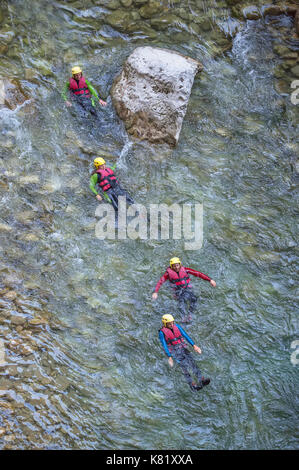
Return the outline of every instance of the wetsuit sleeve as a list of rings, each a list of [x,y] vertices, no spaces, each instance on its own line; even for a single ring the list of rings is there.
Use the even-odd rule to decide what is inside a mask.
[[[171,355],[169,351],[168,347],[166,343],[165,337],[162,331],[159,331],[159,338],[163,348],[165,352],[168,357],[171,357]]]
[[[66,82],[63,89],[61,93],[61,95],[64,101],[67,101],[68,97],[67,95],[69,90],[69,82],[70,81]]]
[[[193,341],[188,335],[185,331],[180,325],[176,324],[175,324],[180,331],[183,336],[189,343],[192,347],[195,343]]]
[[[186,268],[185,266],[185,269],[187,273],[196,276],[194,277],[199,277],[205,280],[210,281],[211,279],[210,277],[202,273],[191,268]]]
[[[97,92],[87,79],[85,79],[87,86],[91,94],[96,97],[98,101],[100,99]]]
[[[166,271],[162,277],[160,279],[156,285],[155,290],[155,291],[153,292],[158,293],[159,290],[162,284],[168,280],[169,278],[168,272]]]
[[[92,175],[90,179],[90,183],[89,186],[92,192],[96,195],[98,194],[98,192],[96,188],[96,186],[98,179],[98,174],[96,173]]]

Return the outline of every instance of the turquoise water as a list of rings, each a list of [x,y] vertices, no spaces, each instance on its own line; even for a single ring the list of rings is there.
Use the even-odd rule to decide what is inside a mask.
[[[15,1],[5,3],[1,28],[16,33],[0,63],[1,77],[18,78],[31,100],[29,107],[19,107],[14,111],[1,108],[1,223],[7,226],[1,229],[1,309],[0,337],[4,340],[6,363],[0,369],[0,427],[6,431],[0,438],[0,448],[30,449],[292,449],[297,446],[298,368],[291,363],[291,343],[298,338],[297,301],[298,293],[296,225],[298,202],[296,163],[298,156],[298,110],[286,95],[282,97],[275,92],[273,70],[279,61],[272,49],[279,40],[263,20],[247,22],[234,39],[230,52],[214,57],[215,25],[201,35],[191,28],[195,17],[211,18],[211,9],[207,2],[188,2],[191,19],[172,22],[160,32],[147,20],[138,19],[127,31],[118,31],[107,24],[108,2],[47,2],[40,0],[30,3]],[[116,116],[108,92],[126,57],[139,45],[148,45],[170,48],[200,60],[205,67],[202,76],[196,77],[178,145],[174,150],[128,140],[122,124]],[[96,203],[88,187],[93,155],[104,155],[109,163],[119,161],[118,177],[139,203],[203,203],[203,247],[196,251],[185,251],[184,240],[99,240],[95,237]],[[154,304],[151,299],[152,290],[173,255],[179,255],[185,265],[209,274],[217,283],[216,290],[202,280],[194,279],[194,292],[200,296],[197,312],[187,331],[204,351],[196,358],[204,374],[211,377],[211,384],[198,394],[191,393],[178,367],[170,369],[157,337],[162,313],[175,313],[176,304],[165,284]],[[82,122],[65,110],[59,94],[73,64],[80,63],[90,80],[108,102],[100,123]],[[46,325],[17,328],[12,316],[18,314],[29,320],[37,315],[46,320]],[[32,346],[33,354],[23,355],[13,341]],[[165,15],[178,14],[174,1]],[[17,293],[16,299],[7,297],[5,288]],[[221,20],[226,12],[215,8]]]

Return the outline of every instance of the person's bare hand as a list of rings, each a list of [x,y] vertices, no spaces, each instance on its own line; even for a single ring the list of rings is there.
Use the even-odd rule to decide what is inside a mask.
[[[152,295],[152,299],[155,300],[157,299],[158,295],[158,293],[154,292]]]
[[[66,101],[65,103],[67,107],[71,107],[72,105],[72,103],[70,101]]]
[[[98,201],[102,201],[102,197],[98,194],[96,197]]]
[[[104,107],[108,104],[106,102],[100,99],[99,102],[101,105],[101,106],[105,106]]]
[[[173,367],[174,363],[173,362],[172,356],[171,358],[170,356],[168,360],[170,367]]]
[[[211,283],[212,287],[216,287],[216,282],[214,280],[210,280],[210,285]]]
[[[201,350],[199,346],[195,345],[193,345],[194,350],[199,354],[201,354],[202,351]]]

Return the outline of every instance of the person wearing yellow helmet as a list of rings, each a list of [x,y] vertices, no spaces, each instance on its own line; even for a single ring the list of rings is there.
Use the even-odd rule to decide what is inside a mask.
[[[210,378],[204,378],[200,370],[197,366],[190,352],[187,347],[185,340],[189,343],[198,354],[201,354],[201,349],[194,342],[180,325],[175,323],[173,316],[169,314],[162,315],[162,322],[163,326],[159,331],[159,338],[163,348],[168,358],[169,364],[172,368],[174,364],[173,359],[179,364],[189,385],[192,390],[199,390],[210,383]],[[198,382],[192,381],[192,377],[190,372],[194,374]]]
[[[183,318],[182,322],[190,322],[198,299],[196,295],[193,292],[189,274],[202,279],[209,281],[212,287],[216,287],[216,282],[208,276],[196,270],[182,266],[180,259],[177,256],[170,259],[170,265],[165,272],[156,285],[154,293],[152,295],[152,299],[156,300],[158,296],[158,291],[164,282],[169,281],[174,289],[175,298],[178,300],[180,313]],[[188,311],[188,302],[189,304],[189,314]]]
[[[67,106],[72,106],[72,101],[74,102],[86,111],[88,111],[96,116],[96,110],[95,106],[97,101],[99,102],[101,106],[106,106],[107,103],[103,100],[99,98],[98,94],[94,88],[87,79],[83,76],[82,69],[78,66],[74,66],[72,69],[72,75],[67,82],[66,82],[62,92],[62,96]],[[68,93],[70,96],[71,100],[68,99]]]
[[[90,182],[89,186],[92,192],[95,194],[98,201],[102,201],[102,194],[107,201],[111,203],[116,211],[118,210],[118,196],[125,196],[128,204],[134,204],[134,202],[130,195],[121,187],[116,177],[114,172],[116,164],[110,168],[106,165],[106,161],[101,157],[94,158],[94,169],[90,178]],[[101,192],[99,195],[99,189]]]

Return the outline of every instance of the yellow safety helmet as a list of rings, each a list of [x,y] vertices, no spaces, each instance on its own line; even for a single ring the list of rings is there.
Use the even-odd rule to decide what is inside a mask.
[[[174,322],[174,320],[173,316],[169,314],[166,314],[162,316],[162,321],[164,327],[165,325],[166,327],[167,323]]]
[[[77,74],[82,73],[82,69],[78,66],[74,66],[72,69],[72,75],[73,75]]]
[[[105,164],[106,163],[104,159],[100,157],[99,157],[95,159],[94,162],[94,166],[97,168]]]
[[[179,258],[175,257],[171,259],[170,262],[170,266],[172,266],[174,264],[181,264],[181,262]]]

